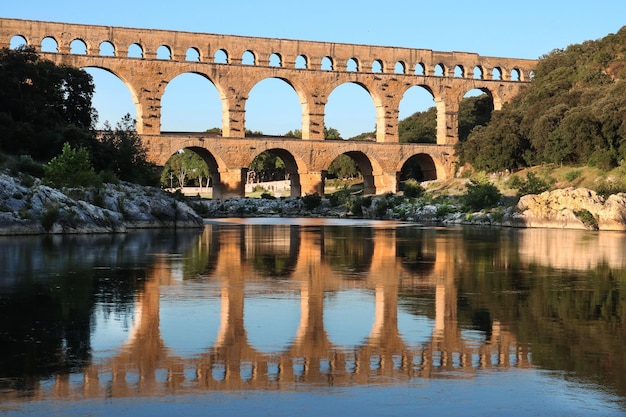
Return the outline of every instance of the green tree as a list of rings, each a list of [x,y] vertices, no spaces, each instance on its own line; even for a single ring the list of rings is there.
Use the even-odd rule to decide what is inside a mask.
[[[62,149],[62,153],[54,158],[44,166],[44,181],[54,187],[76,187],[97,185],[99,179],[95,172],[90,160],[87,150],[83,148],[78,149],[72,148],[69,143],[65,143]]]
[[[463,163],[467,161],[479,169],[498,170],[546,163],[589,164],[608,170],[618,165],[626,156],[626,26],[617,33],[596,41],[589,41],[563,49],[557,49],[541,57],[536,67],[532,84],[513,99],[485,129],[475,129],[456,147]]]
[[[78,136],[82,142],[88,136],[93,137],[91,130],[96,119],[96,113],[91,104],[94,88],[91,76],[83,70],[64,65],[56,65],[50,61],[40,59],[32,48],[9,49],[4,47],[0,52],[0,149],[7,153],[16,155],[27,154],[40,161],[47,161],[61,152],[63,144]],[[82,130],[82,134],[68,139],[63,136],[70,125],[73,131]],[[81,147],[81,143],[69,143]]]
[[[258,155],[252,162],[249,169],[255,173],[257,181],[264,182],[282,180],[286,178],[286,168],[283,160],[273,152],[265,151]]]
[[[166,163],[162,172],[160,181],[163,186],[168,187],[172,186],[171,182],[172,176],[177,179],[177,186],[182,187],[186,186],[188,181],[193,180],[198,180],[199,185],[203,187],[203,179],[206,179],[206,184],[208,184],[209,178],[209,170],[205,161],[195,152],[187,149],[182,149],[171,157]]]
[[[338,130],[334,128],[330,128],[324,127],[324,138],[330,140],[341,140],[343,139],[340,134]]]
[[[329,176],[336,178],[345,179],[351,179],[360,177],[361,173],[354,159],[345,154],[343,154],[334,159],[328,168],[328,172]]]
[[[113,130],[107,122],[98,142],[93,143],[92,152],[95,163],[95,169],[99,171],[111,171],[121,180],[147,185],[156,183],[156,166],[148,162],[146,149],[143,145],[139,136],[136,132],[136,121],[127,113],[116,125]]]

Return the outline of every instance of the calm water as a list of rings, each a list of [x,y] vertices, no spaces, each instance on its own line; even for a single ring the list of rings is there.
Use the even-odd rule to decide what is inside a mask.
[[[427,228],[398,223],[300,219],[237,219],[211,222],[202,230],[134,232],[126,235],[0,238],[0,414],[62,416],[154,415],[349,416],[528,416],[626,416],[626,234],[546,230]]]

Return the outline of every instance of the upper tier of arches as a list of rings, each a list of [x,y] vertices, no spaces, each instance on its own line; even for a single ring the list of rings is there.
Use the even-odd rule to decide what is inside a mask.
[[[72,53],[96,56],[130,57],[141,59],[159,59],[208,63],[237,64],[319,70],[393,74],[413,74],[417,75],[515,81],[530,81],[536,61],[532,60],[498,57],[485,57],[471,52],[442,52],[424,49],[265,38],[148,29],[128,28],[20,20],[16,19],[0,19],[0,47],[8,47],[15,36],[21,36],[28,45],[41,52],[43,44],[45,52]]]

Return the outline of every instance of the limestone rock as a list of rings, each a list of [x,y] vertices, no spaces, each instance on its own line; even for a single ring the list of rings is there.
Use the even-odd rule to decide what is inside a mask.
[[[139,186],[127,183],[116,185],[108,184],[101,188],[57,190],[42,184],[39,180],[35,180],[28,187],[22,184],[19,179],[0,173],[0,234],[9,235],[18,234],[61,233],[98,233],[125,232],[128,228],[169,227],[202,227],[203,220],[186,204],[176,200],[171,196],[157,188]]]
[[[626,195],[622,194],[611,196],[606,200],[601,196],[591,190],[583,188],[567,188],[542,193],[537,195],[528,195],[521,197],[517,205],[517,209],[525,227],[536,227],[574,229],[588,229],[594,227],[581,221],[580,212],[587,211],[593,215],[597,224],[597,230],[626,230]]]

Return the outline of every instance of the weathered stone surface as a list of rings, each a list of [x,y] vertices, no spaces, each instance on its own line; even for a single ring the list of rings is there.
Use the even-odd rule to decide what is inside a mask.
[[[542,193],[537,195],[528,195],[521,197],[517,206],[521,219],[526,227],[536,227],[574,229],[586,229],[590,227],[584,224],[576,213],[585,210],[592,214],[596,220],[598,230],[626,230],[626,195],[622,194],[614,195],[606,199],[591,190],[583,188],[567,188]]]
[[[18,179],[0,173],[0,234],[9,235],[16,234],[63,233],[99,233],[124,232],[129,228],[184,227],[200,227],[204,222],[187,204],[177,201],[173,197],[157,188],[136,186],[131,184],[107,185],[100,189],[72,189],[65,192],[43,185],[37,179],[31,187],[24,186]]]

